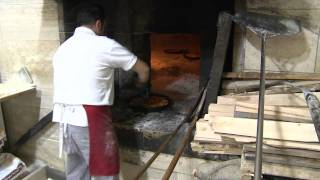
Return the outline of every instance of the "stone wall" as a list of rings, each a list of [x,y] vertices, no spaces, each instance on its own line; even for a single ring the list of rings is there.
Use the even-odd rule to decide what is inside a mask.
[[[41,0],[2,0],[0,4],[0,64],[1,80],[4,81],[18,78],[18,72],[23,65],[28,69],[37,87],[37,91],[31,94],[23,95],[3,103],[4,117],[5,118],[9,147],[12,148],[16,141],[31,127],[40,119],[52,110],[52,57],[58,46],[66,39],[72,35],[75,27],[75,16],[76,8],[83,1]],[[106,0],[107,1],[96,1],[104,6],[108,15],[107,34],[121,43],[142,59],[150,62],[150,39],[148,30],[150,21],[151,1],[145,0],[134,1],[126,0]],[[37,159],[45,161],[49,166],[64,171],[64,163],[58,156],[58,129],[57,125],[51,124],[26,143],[17,153],[21,157],[28,162]],[[129,77],[128,72],[119,72],[118,75],[119,82],[123,83],[122,79]]]
[[[0,66],[1,80],[5,81],[18,78],[18,72],[20,68],[24,66],[28,69],[37,88],[36,92],[30,94],[22,95],[14,99],[2,102],[9,147],[13,146],[19,137],[23,134],[41,118],[52,110],[52,56],[60,43],[59,32],[58,1],[54,0],[2,0],[0,4]],[[53,125],[42,132],[43,136],[39,136],[34,138],[21,149],[18,154],[25,158],[32,159],[35,157],[48,161],[51,166],[62,166],[54,161],[57,156],[58,148],[56,133]]]
[[[293,18],[301,21],[302,31],[300,34],[288,37],[280,36],[271,38],[267,41],[266,56],[266,70],[274,72],[292,72],[311,73],[320,71],[319,62],[318,46],[319,44],[319,27],[320,23],[319,19],[320,11],[320,2],[316,0],[287,0],[289,1],[275,0],[264,1],[256,0],[246,0],[246,10],[248,11],[279,15]],[[237,26],[235,33],[235,44],[233,66],[233,71],[259,71],[260,67],[260,47],[261,41],[257,35],[248,30],[241,30]]]

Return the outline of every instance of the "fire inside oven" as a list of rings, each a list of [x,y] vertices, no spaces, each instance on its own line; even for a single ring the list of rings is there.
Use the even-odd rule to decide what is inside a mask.
[[[186,98],[197,93],[199,88],[200,55],[200,41],[199,34],[174,34],[152,33],[151,36],[151,91],[161,93],[168,96],[174,100],[177,99]]]
[[[151,42],[151,56],[150,65],[151,69],[150,80],[147,95],[141,96],[136,96],[130,100],[130,106],[137,110],[147,111],[151,112],[158,111],[165,109],[173,104],[178,105],[187,104],[182,102],[185,100],[192,99],[197,94],[199,87],[200,52],[199,34],[169,34],[153,33],[150,38]]]

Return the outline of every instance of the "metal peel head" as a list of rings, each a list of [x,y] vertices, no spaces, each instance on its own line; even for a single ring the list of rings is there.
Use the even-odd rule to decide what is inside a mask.
[[[233,21],[241,25],[242,26],[247,27],[254,32],[258,34],[266,34],[270,36],[284,35],[287,36],[293,35],[299,33],[301,30],[300,22],[289,18],[280,16],[263,14],[259,13],[247,12],[241,12],[233,16]]]

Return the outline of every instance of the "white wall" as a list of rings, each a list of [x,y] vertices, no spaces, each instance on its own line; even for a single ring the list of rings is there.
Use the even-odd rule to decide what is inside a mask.
[[[42,117],[52,110],[52,56],[60,43],[59,36],[58,4],[56,0],[0,0],[0,74],[3,81],[17,78],[17,73],[22,66],[26,66],[30,73],[37,87],[37,91],[34,93],[23,95],[3,103],[4,112],[4,116],[6,123],[7,134],[10,145],[14,144],[21,135]],[[46,160],[50,165],[61,169],[63,165],[57,157],[58,155],[57,130],[54,125],[41,132],[41,136],[34,138],[21,149],[20,153],[23,157],[33,159],[34,157]]]
[[[311,73],[320,71],[319,62],[318,46],[319,42],[320,8],[320,1],[316,0],[270,0],[266,1],[256,0],[246,0],[247,10],[251,11],[285,16],[300,20],[302,25],[302,31],[300,34],[288,37],[275,37],[268,40],[266,51],[267,56],[266,61],[266,70],[274,72],[304,72]],[[260,67],[260,40],[258,36],[247,29],[241,33],[239,28],[237,28],[235,34],[235,44],[234,59],[233,63],[234,67],[234,71],[259,71]]]

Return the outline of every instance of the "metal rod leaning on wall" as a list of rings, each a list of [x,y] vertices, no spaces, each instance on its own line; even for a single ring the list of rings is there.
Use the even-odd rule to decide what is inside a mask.
[[[170,177],[178,161],[184,150],[186,146],[189,142],[193,130],[195,125],[198,120],[199,116],[204,104],[205,98],[207,93],[207,89],[205,89],[202,95],[201,100],[198,105],[195,115],[194,115],[190,126],[189,127],[188,131],[184,137],[181,144],[175,154],[163,177],[162,176],[162,180],[168,180]]]
[[[263,136],[263,132],[264,112],[264,108],[265,88],[265,50],[267,34],[261,34],[261,59],[260,78],[260,84],[259,97],[258,116],[257,129],[256,138],[257,136],[256,145],[255,165],[254,170],[254,179],[257,180],[261,179],[262,173],[262,160]]]
[[[200,92],[197,99],[195,103],[189,111],[186,117],[170,135],[160,146],[156,152],[154,154],[147,162],[139,173],[135,176],[134,180],[139,180],[137,179],[141,178],[144,173],[150,166],[153,162],[159,155],[168,145],[177,133],[184,123],[188,122],[193,116],[194,115],[197,108],[202,99],[202,97],[206,89],[207,83],[205,85]]]

